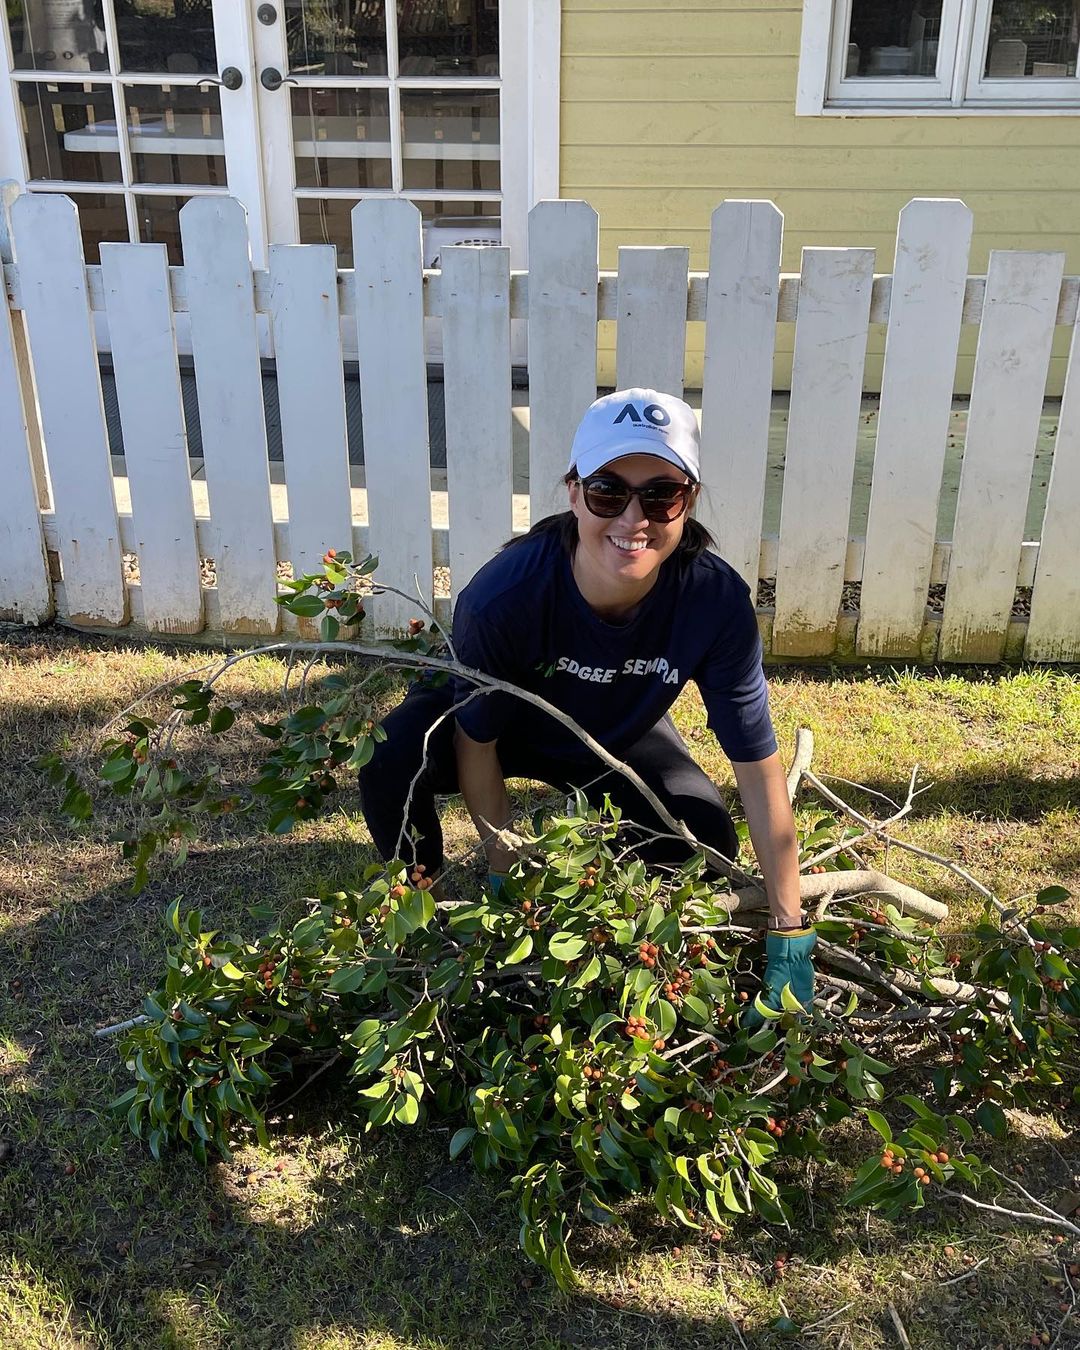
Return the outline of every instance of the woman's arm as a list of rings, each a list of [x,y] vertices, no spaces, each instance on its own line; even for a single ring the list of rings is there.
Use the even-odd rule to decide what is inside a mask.
[[[798,865],[798,848],[793,815],[788,796],[786,775],[778,753],[760,761],[736,762],[732,764],[756,856],[765,882],[770,912],[770,928],[800,928],[803,923]]]
[[[481,839],[487,839],[489,827],[506,828],[511,824],[512,812],[501,767],[496,752],[497,741],[477,742],[457,726],[454,740],[459,786]],[[506,873],[516,859],[513,853],[503,848],[496,839],[491,839],[484,845],[490,871],[498,873]]]

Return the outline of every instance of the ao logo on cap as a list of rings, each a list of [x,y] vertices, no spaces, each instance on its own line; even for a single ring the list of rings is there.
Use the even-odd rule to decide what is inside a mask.
[[[661,427],[669,425],[671,421],[670,415],[662,406],[655,404],[644,405],[643,414],[638,412],[633,403],[626,403],[612,424],[617,426],[628,417],[636,425],[641,425],[643,418],[655,427]]]

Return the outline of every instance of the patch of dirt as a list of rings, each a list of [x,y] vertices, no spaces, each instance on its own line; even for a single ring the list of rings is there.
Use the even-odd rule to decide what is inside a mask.
[[[843,587],[840,608],[842,612],[859,613],[861,604],[861,582],[846,582]],[[776,593],[776,577],[759,579],[757,593],[757,609],[775,609]],[[1032,587],[1016,587],[1011,613],[1015,619],[1030,616]],[[936,582],[928,587],[926,607],[936,615],[944,612],[946,584]]]

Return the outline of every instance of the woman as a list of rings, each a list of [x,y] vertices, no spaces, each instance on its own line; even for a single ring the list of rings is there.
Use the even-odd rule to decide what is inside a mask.
[[[770,904],[764,1001],[777,1008],[785,982],[807,1008],[812,997],[814,934],[802,917],[794,820],[769,714],[760,640],[748,587],[727,563],[708,549],[712,537],[689,513],[700,491],[699,434],[694,411],[679,398],[645,389],[628,389],[601,398],[589,407],[575,435],[567,475],[569,511],[543,520],[489,561],[463,590],[454,609],[454,641],[459,661],[542,696],[632,768],[697,838],[732,859],[739,849],[734,827],[717,788],[694,761],[667,713],[686,681],[697,682],[713,732],[731,761]],[[671,833],[640,793],[583,746],[563,724],[521,700],[500,692],[475,696],[436,729],[429,739],[427,766],[412,789],[406,838],[430,876],[442,866],[442,836],[434,796],[460,790],[482,837],[495,886],[514,860],[486,826],[510,827],[512,815],[504,778],[535,778],[562,789],[580,786],[594,806],[608,794],[628,821],[648,831]],[[387,737],[360,776],[364,812],[376,846],[385,859],[399,854],[404,805],[423,758],[423,737],[441,713],[466,699],[476,687],[456,678],[441,688],[419,683],[384,723]],[[680,840],[650,839],[635,850],[644,861],[678,865],[691,852]]]

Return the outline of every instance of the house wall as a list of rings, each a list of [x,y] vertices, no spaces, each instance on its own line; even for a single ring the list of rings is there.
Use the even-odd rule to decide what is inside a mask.
[[[619,244],[689,245],[691,269],[707,269],[710,211],[725,197],[761,197],[773,199],[785,215],[783,270],[797,273],[804,246],[863,246],[877,249],[877,272],[891,272],[898,212],[913,196],[960,196],[975,215],[970,273],[984,272],[990,249],[1065,250],[1067,273],[1080,273],[1080,115],[836,117],[794,116],[802,6],[795,3],[754,4],[745,0],[563,0],[560,195],[587,199],[600,213],[601,267],[615,268]],[[789,387],[793,325],[778,327],[775,387]],[[864,387],[876,391],[880,384],[884,331],[876,326],[871,333]],[[957,391],[969,390],[976,332],[966,329],[957,367]],[[1050,392],[1060,393],[1070,334],[1059,329],[1052,360]],[[691,325],[686,383],[700,384],[702,325]],[[600,379],[614,379],[614,331],[601,324]]]

